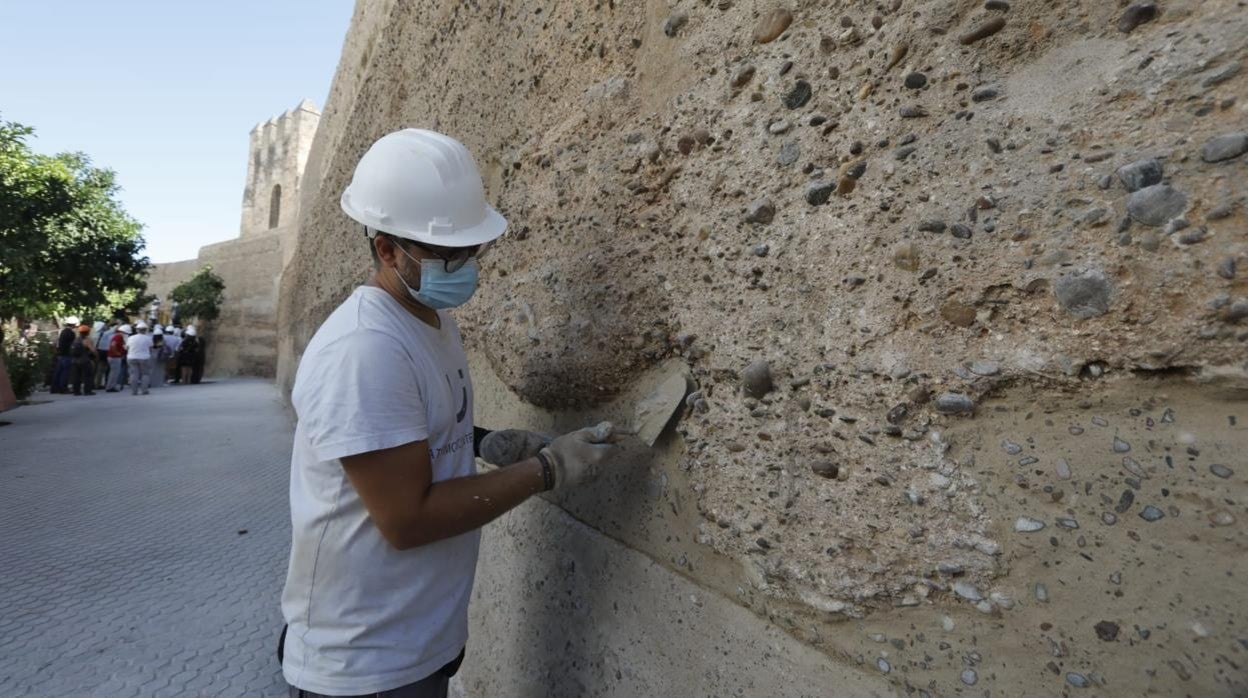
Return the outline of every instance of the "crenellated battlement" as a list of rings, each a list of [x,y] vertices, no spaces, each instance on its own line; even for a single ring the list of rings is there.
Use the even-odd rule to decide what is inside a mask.
[[[304,99],[295,108],[255,125],[249,135],[248,166],[241,211],[240,235],[244,237],[287,227],[297,218],[299,184],[320,118],[320,112],[311,101]]]

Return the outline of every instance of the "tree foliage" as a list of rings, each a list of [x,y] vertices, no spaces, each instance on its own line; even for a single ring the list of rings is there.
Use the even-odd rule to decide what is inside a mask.
[[[0,121],[0,318],[16,317],[31,318],[70,313],[101,318],[130,303],[143,289],[149,262],[142,254],[145,244],[139,223],[125,212],[116,197],[119,191],[113,171],[92,166],[87,156],[76,152],[49,156],[33,152],[26,141],[34,130],[20,124]]]
[[[205,265],[190,279],[174,288],[171,294],[171,299],[178,304],[177,314],[184,324],[192,317],[203,322],[214,320],[219,316],[225,285],[223,280],[213,272],[211,265]]]

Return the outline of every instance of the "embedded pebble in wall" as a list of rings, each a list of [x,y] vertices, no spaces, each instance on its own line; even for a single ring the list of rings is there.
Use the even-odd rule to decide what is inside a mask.
[[[752,80],[756,69],[751,65],[747,64],[739,67],[732,73],[730,80],[731,87],[736,88],[742,88]]]
[[[793,20],[793,15],[789,10],[782,8],[777,8],[763,15],[760,19],[755,28],[753,35],[755,42],[762,44],[770,43],[780,36],[789,26]]]
[[[997,361],[980,360],[972,362],[970,369],[972,373],[981,376],[992,376],[997,375],[1000,371],[1000,365]]]
[[[936,398],[935,404],[937,411],[946,414],[964,414],[973,412],[975,407],[975,401],[968,396],[963,394],[950,392],[942,394]]]
[[[826,204],[830,198],[833,192],[837,190],[838,186],[837,182],[816,180],[807,185],[804,197],[809,204],[813,206],[818,206]],[[852,178],[843,178],[848,179],[852,181]]]
[[[1109,308],[1113,292],[1113,286],[1102,270],[1096,269],[1088,269],[1061,275],[1054,285],[1054,293],[1059,305],[1068,312],[1078,318],[1089,318],[1105,314]]]
[[[1136,2],[1127,7],[1118,22],[1117,27],[1120,32],[1129,34],[1142,24],[1154,20],[1158,15],[1158,8],[1156,2]]]
[[[991,18],[959,37],[959,43],[966,45],[970,45],[992,36],[1002,30],[1006,25],[1006,20],[1000,16]]]
[[[688,16],[686,13],[678,11],[668,17],[663,26],[663,31],[666,36],[671,37],[675,37],[683,26],[688,22]]]
[[[1165,513],[1153,505],[1148,505],[1143,508],[1139,514],[1140,518],[1148,522],[1155,522],[1165,517]]]
[[[1206,142],[1201,151],[1201,159],[1208,163],[1217,163],[1235,158],[1248,151],[1248,131],[1224,134],[1213,138]]]
[[[751,223],[762,224],[770,223],[773,219],[775,214],[775,209],[773,205],[769,200],[763,199],[759,199],[750,203],[747,209],[746,221]]]
[[[1169,185],[1158,184],[1139,189],[1131,194],[1127,203],[1127,212],[1134,221],[1150,226],[1162,226],[1172,219],[1178,217],[1185,211],[1187,204],[1186,196]]]
[[[790,91],[785,96],[783,101],[786,107],[790,109],[796,109],[805,105],[810,99],[812,95],[812,89],[810,83],[804,80],[798,80]]]
[[[968,601],[975,602],[981,601],[984,598],[981,591],[973,584],[963,581],[959,581],[952,584],[952,589],[956,595]]]
[[[1014,525],[1014,530],[1018,532],[1023,532],[1027,533],[1040,531],[1046,527],[1046,523],[1034,518],[1024,516],[1017,519]]]
[[[770,365],[766,360],[758,359],[748,365],[742,373],[743,386],[747,395],[757,399],[764,397],[774,389],[774,385]]]
[[[1163,167],[1160,161],[1154,158],[1149,158],[1130,163],[1119,168],[1116,173],[1119,179],[1128,192],[1134,192],[1146,187],[1162,183],[1163,176]]]

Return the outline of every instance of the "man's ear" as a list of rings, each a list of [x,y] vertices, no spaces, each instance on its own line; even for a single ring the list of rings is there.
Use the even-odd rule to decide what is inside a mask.
[[[375,235],[372,241],[377,258],[383,267],[397,267],[397,257],[400,253],[396,248],[396,244],[394,240],[387,235],[379,233]]]

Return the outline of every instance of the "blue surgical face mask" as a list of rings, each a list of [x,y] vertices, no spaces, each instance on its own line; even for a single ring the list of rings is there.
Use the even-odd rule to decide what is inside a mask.
[[[433,309],[445,309],[464,305],[473,295],[477,286],[479,269],[475,258],[471,258],[461,267],[454,272],[447,272],[443,261],[439,259],[429,259],[419,260],[411,256],[402,246],[396,245],[399,250],[412,261],[420,264],[421,273],[419,289],[413,289],[406,281],[396,267],[395,272],[409,294],[416,302]]]

